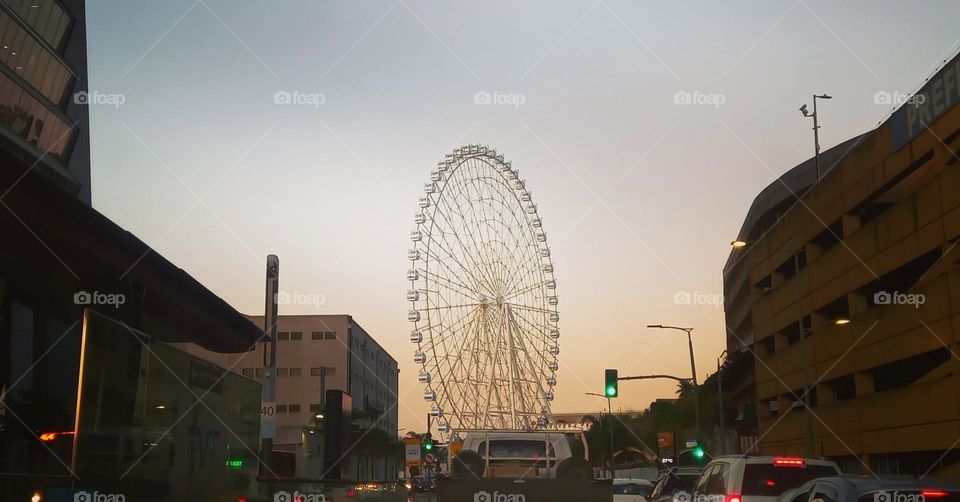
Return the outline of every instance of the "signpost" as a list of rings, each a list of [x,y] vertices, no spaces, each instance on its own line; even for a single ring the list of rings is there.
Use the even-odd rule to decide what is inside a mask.
[[[275,438],[276,424],[276,403],[272,401],[268,402],[262,402],[261,409],[260,424],[261,422],[261,438]]]
[[[404,438],[405,448],[405,465],[408,467],[419,466],[421,463],[421,447],[419,438]]]

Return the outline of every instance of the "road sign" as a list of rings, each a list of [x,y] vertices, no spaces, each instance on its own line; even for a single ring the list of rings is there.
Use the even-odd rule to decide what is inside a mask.
[[[421,465],[421,450],[420,439],[416,438],[404,438],[405,448],[405,465],[409,467]]]
[[[261,430],[260,437],[271,439],[275,437],[276,425],[276,403],[271,401],[270,402],[264,401],[261,405]]]

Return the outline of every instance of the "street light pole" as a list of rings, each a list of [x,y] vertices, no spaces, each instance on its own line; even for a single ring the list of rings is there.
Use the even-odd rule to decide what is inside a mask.
[[[817,99],[832,99],[832,96],[825,94],[819,95],[813,94],[813,112],[809,113],[806,108],[806,105],[801,106],[800,110],[805,117],[811,117],[813,120],[814,125],[813,125],[815,149],[815,161],[817,181],[821,178],[821,174],[819,154],[820,153],[819,136],[818,131],[819,129],[817,111]]]
[[[725,349],[720,355],[717,360],[717,374],[716,372],[718,389],[719,417],[719,440],[720,454],[726,453],[724,407],[723,398],[722,375],[721,371],[722,367],[721,362],[725,354],[729,352]]]
[[[608,404],[608,420],[609,424],[608,426],[610,446],[609,467],[610,478],[613,479],[615,475],[614,464],[614,450],[613,429],[613,425],[612,402],[610,397],[604,394],[592,393],[588,392],[584,394],[600,397],[606,397]]]
[[[686,332],[688,339],[688,344],[692,378],[694,399],[695,419],[697,437],[698,443],[701,439],[701,428],[698,383],[695,364],[694,350],[693,346],[691,333],[694,328],[689,328],[665,325],[647,325],[648,328],[663,329],[672,329]]]

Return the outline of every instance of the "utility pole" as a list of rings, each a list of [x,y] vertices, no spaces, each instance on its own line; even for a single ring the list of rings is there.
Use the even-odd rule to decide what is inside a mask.
[[[264,378],[262,390],[262,403],[276,403],[276,379],[277,317],[277,297],[279,282],[279,260],[277,256],[272,254],[267,256],[266,275],[266,288],[264,327],[264,335],[268,337],[267,343],[264,344]],[[273,440],[275,436],[275,422],[269,426],[261,429],[261,463],[263,467],[261,475],[273,474]],[[270,420],[276,420],[271,415]],[[261,421],[266,417],[261,416]]]

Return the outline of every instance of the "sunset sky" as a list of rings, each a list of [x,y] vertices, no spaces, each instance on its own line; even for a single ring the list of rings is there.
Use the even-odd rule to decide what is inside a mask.
[[[724,344],[721,270],[753,197],[781,174],[813,154],[811,123],[796,110],[815,93],[830,93],[835,99],[820,104],[821,140],[824,149],[876,126],[894,107],[876,102],[874,93],[906,94],[918,88],[958,47],[960,3],[930,0],[919,10],[904,2],[803,0],[739,2],[630,2],[614,0],[512,2],[167,0],[161,3],[102,0],[87,2],[90,92],[125,95],[122,106],[92,105],[93,206],[129,230],[245,314],[262,314],[265,256],[272,252],[281,258],[281,289],[319,298],[318,305],[291,306],[280,313],[349,313],[400,362],[400,428],[423,430],[426,410],[408,338],[406,256],[418,198],[436,161],[462,143],[490,144],[518,167],[542,215],[556,269],[562,334],[555,411],[596,411],[607,404],[583,393],[602,391],[603,368],[618,368],[622,374],[690,373],[683,333],[645,329],[651,323],[693,326],[700,379],[713,371]],[[640,410],[656,398],[674,396],[673,382],[624,382],[615,407]],[[275,92],[323,97],[310,103],[277,105]],[[513,96],[510,104],[474,104],[477,91]],[[674,299],[686,292],[703,301],[683,305]]]

